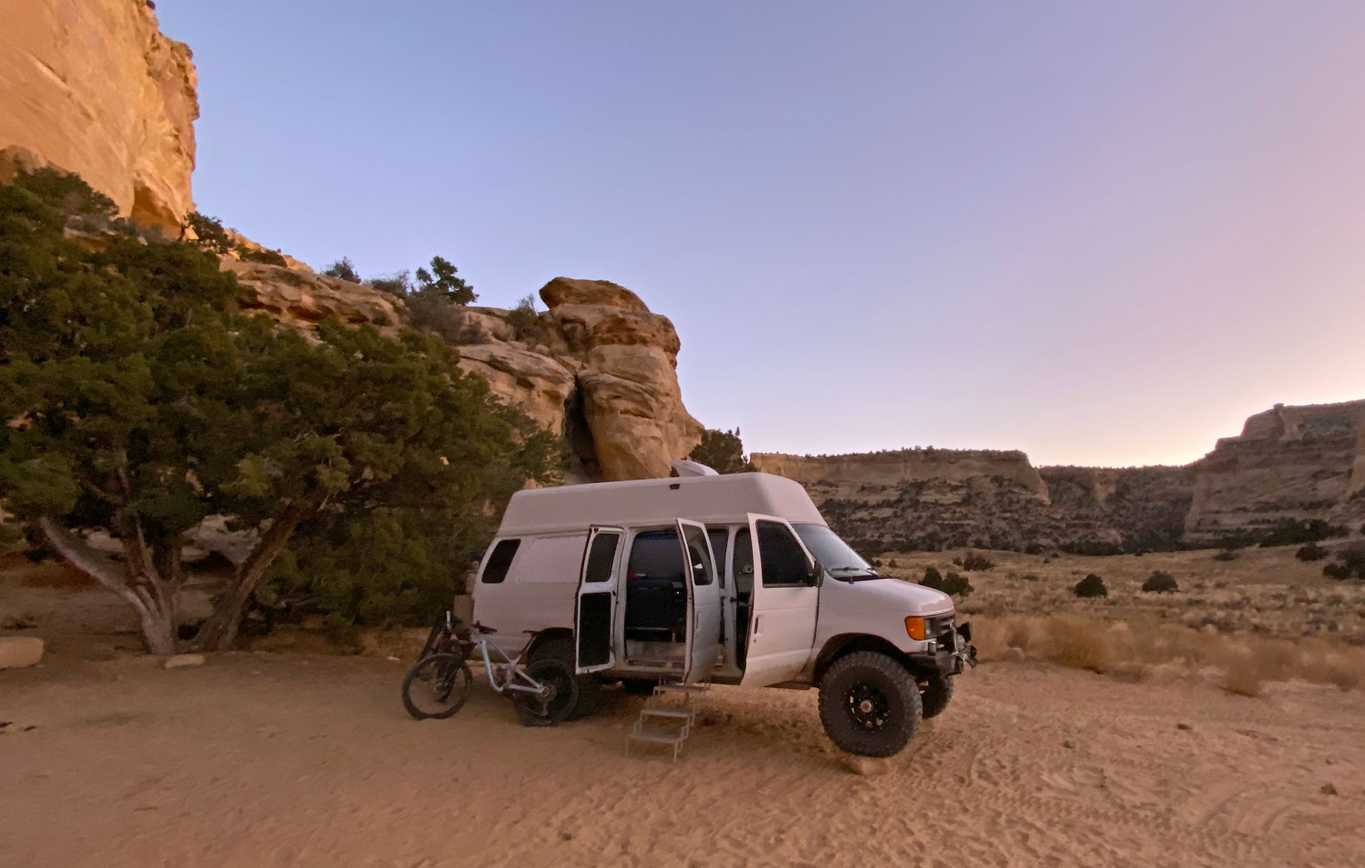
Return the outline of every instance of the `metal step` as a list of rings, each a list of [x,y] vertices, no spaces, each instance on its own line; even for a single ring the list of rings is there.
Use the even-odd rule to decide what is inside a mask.
[[[692,695],[705,692],[709,690],[711,686],[709,682],[692,683],[672,682],[661,682],[655,685],[654,691],[655,695],[672,692],[682,693]]]
[[[655,717],[686,720],[689,722],[694,718],[695,712],[687,708],[666,708],[659,707],[655,708],[643,708],[640,713],[641,719],[648,717]]]

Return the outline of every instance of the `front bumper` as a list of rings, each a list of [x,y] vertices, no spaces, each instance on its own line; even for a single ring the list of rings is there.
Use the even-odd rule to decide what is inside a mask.
[[[977,653],[975,646],[971,644],[971,627],[969,623],[954,625],[950,616],[935,636],[933,652],[910,655],[918,669],[947,677],[961,674],[967,667],[976,665]]]

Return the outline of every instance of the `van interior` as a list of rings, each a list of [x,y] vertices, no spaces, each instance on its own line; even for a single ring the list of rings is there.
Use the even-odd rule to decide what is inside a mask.
[[[686,574],[676,530],[672,527],[638,532],[632,543],[625,578],[624,634],[628,665],[678,670],[683,667],[686,647],[687,603]],[[699,584],[714,580],[721,584],[722,610],[726,615],[722,630],[722,641],[728,647],[727,636],[735,636],[736,663],[741,669],[749,622],[749,603],[753,575],[752,554],[747,527],[736,530],[735,537],[733,574],[737,580],[733,589],[726,587],[726,567],[731,531],[727,528],[710,528],[708,533],[717,565],[715,578],[698,575]]]

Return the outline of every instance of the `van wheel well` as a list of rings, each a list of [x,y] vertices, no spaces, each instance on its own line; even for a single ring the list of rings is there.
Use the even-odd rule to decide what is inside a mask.
[[[836,661],[850,654],[867,651],[880,653],[899,661],[911,674],[916,674],[917,668],[909,656],[883,638],[865,634],[846,634],[831,638],[818,655],[813,672],[813,682],[818,684],[825,673]]]
[[[569,643],[572,650],[573,632],[566,628],[550,628],[536,633],[526,650],[524,660],[528,662],[536,657],[538,652],[548,643],[552,643],[559,640]]]

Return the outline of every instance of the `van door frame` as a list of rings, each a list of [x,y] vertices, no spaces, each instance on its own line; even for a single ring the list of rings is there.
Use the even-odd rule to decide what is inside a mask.
[[[610,669],[616,665],[616,621],[619,604],[619,590],[626,537],[626,529],[616,526],[595,526],[590,526],[581,561],[574,605],[574,634],[575,672],[579,674],[593,673]],[[587,578],[590,557],[595,539],[605,535],[615,535],[617,539],[612,558],[610,575],[605,581],[589,582]],[[593,633],[604,645],[607,653],[605,661],[598,659],[583,663],[581,659],[584,646],[589,637],[583,623],[585,597],[590,597],[589,608],[597,611],[604,603],[608,607],[605,619],[596,617],[591,627]],[[605,630],[604,641],[597,633]]]
[[[697,521],[680,518],[675,521],[678,540],[683,563],[687,602],[687,617],[685,631],[685,660],[682,681],[686,683],[709,679],[724,649],[720,643],[721,619],[725,616],[721,595],[722,585],[706,525]],[[687,529],[695,530],[705,547],[711,570],[710,583],[697,587],[687,539]]]
[[[789,521],[777,516],[749,513],[747,519],[754,568],[745,659],[740,685],[766,686],[794,681],[807,666],[815,651],[814,644],[818,629],[820,586],[819,576],[809,585],[772,586],[764,587],[763,568],[757,525],[762,520],[784,525],[805,556],[808,565],[814,571],[819,563]],[[761,618],[768,616],[769,630],[800,631],[778,640],[790,649],[780,654],[754,654],[756,642],[760,637]]]

